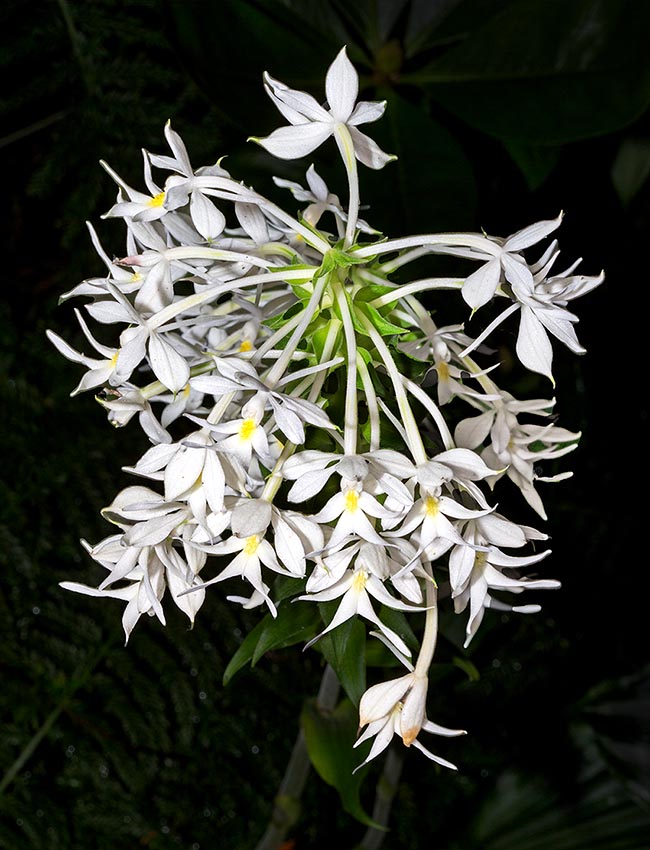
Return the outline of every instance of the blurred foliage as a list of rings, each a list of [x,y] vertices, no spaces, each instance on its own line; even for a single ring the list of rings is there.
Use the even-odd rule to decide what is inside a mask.
[[[354,847],[364,828],[341,808],[335,785],[342,782],[319,748],[320,734],[346,739],[347,702],[330,718],[317,718],[310,708],[326,658],[340,666],[346,697],[358,699],[363,636],[355,623],[303,654],[299,645],[311,624],[298,621],[292,636],[258,625],[267,645],[243,641],[261,619],[210,594],[191,632],[179,612],[164,630],[156,620],[140,623],[125,649],[117,606],[62,593],[59,580],[97,581],[94,567],[79,545],[79,537],[95,542],[108,533],[97,512],[128,479],[119,469],[137,459],[145,444],[135,425],[115,433],[89,397],[69,399],[78,371],[46,344],[47,326],[79,343],[71,308],[56,306],[59,294],[101,269],[85,231],[113,202],[116,190],[97,163],[103,158],[134,186],[141,186],[141,148],[164,151],[163,126],[170,117],[198,166],[227,155],[231,173],[284,202],[270,175],[302,180],[309,162],[276,162],[245,138],[272,131],[281,121],[260,84],[263,70],[322,99],[324,71],[343,42],[361,73],[363,98],[387,98],[390,106],[372,136],[399,161],[361,179],[365,218],[393,235],[415,230],[468,228],[503,234],[566,210],[560,241],[570,261],[582,251],[590,274],[605,266],[608,281],[580,308],[579,334],[589,353],[581,360],[558,353],[558,408],[564,426],[584,432],[582,443],[567,465],[577,477],[545,492],[554,553],[547,569],[565,585],[535,618],[489,615],[468,653],[462,649],[462,622],[446,617],[430,694],[430,716],[447,725],[467,727],[469,736],[438,747],[461,768],[454,776],[408,751],[384,846],[388,850],[647,850],[650,846],[648,660],[641,634],[644,596],[636,591],[641,510],[629,492],[646,476],[638,448],[648,439],[643,346],[648,287],[641,256],[650,231],[649,159],[650,64],[646,52],[650,5],[642,0],[308,0],[140,0],[127,4],[118,0],[6,0],[0,12],[4,90],[1,102],[3,297],[0,306],[0,391],[3,403],[0,496],[0,663],[3,675],[0,800],[0,849],[87,850],[253,848],[264,828],[304,708],[317,764],[305,791],[302,813],[290,835],[294,848]],[[370,812],[381,765],[373,763],[347,791],[349,809]],[[324,146],[320,169],[334,191],[343,191],[334,146]],[[123,231],[110,220],[97,226],[109,254],[122,250]],[[386,656],[368,639],[369,676]],[[504,382],[518,377],[504,350],[500,371]],[[521,521],[537,524],[512,497]],[[240,666],[222,679],[237,649]]]

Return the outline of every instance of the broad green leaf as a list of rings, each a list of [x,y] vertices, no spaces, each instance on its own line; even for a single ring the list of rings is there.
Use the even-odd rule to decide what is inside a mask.
[[[308,605],[293,605],[289,603],[278,608],[278,616],[274,618],[269,612],[248,634],[227,665],[223,675],[223,682],[226,686],[234,675],[249,663],[254,666],[265,653],[273,649],[284,648],[304,640],[306,642],[317,633],[320,623],[316,607]],[[287,597],[288,586],[282,586],[275,598],[277,602]],[[297,589],[293,586],[292,593]]]
[[[419,641],[411,627],[410,620],[403,612],[382,605],[379,614],[380,620],[387,626],[398,634],[412,652],[417,653],[419,646]]]
[[[324,711],[319,708],[315,700],[308,700],[301,714],[301,723],[310,760],[320,777],[329,785],[334,787],[338,792],[344,809],[355,819],[368,826],[373,826],[378,829],[385,829],[374,822],[363,809],[360,798],[360,788],[366,771],[366,767],[353,774],[355,769],[365,758],[369,749],[368,741],[354,750],[358,727],[358,711],[349,700],[343,700],[334,711]]]
[[[540,187],[550,175],[558,162],[562,151],[560,146],[546,146],[531,144],[515,140],[505,140],[504,144],[511,157],[522,173],[530,190],[534,190]]]
[[[223,678],[223,684],[227,685],[236,673],[248,664],[251,660],[261,634],[265,627],[268,619],[272,619],[270,614],[267,614],[246,636],[241,644],[230,660],[224,671]]]
[[[614,187],[623,205],[627,207],[637,194],[650,175],[650,139],[629,137],[623,140],[616,155],[612,168],[611,176]]]
[[[334,670],[349,699],[357,706],[366,687],[365,647],[366,641],[366,630],[364,624],[357,618],[352,618],[324,636],[319,642],[318,646],[325,658]]]
[[[363,312],[365,312],[375,328],[383,337],[404,333],[408,330],[389,321],[375,308],[368,304],[364,304],[357,307]]]
[[[481,676],[479,671],[472,661],[466,658],[463,658],[459,656],[455,656],[452,660],[452,664],[464,672],[470,680],[474,682],[480,680]]]
[[[627,126],[644,112],[650,101],[650,65],[647,60],[650,5],[644,0],[518,0],[486,20],[476,16],[477,25],[457,44],[423,69],[402,76],[402,82],[424,87],[436,101],[472,126],[492,136],[535,144],[558,144],[612,132]]]
[[[302,642],[307,642],[317,634],[321,625],[320,618],[316,607],[308,603],[298,603],[294,604],[288,603],[278,608],[277,617],[265,622],[265,626],[260,635],[252,657],[252,666],[256,664],[265,653],[271,650],[283,648]]]

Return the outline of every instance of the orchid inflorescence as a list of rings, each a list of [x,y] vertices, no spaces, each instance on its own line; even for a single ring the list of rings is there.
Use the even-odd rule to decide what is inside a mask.
[[[570,472],[542,476],[540,464],[574,450],[580,435],[555,425],[554,399],[518,399],[494,381],[495,362],[477,363],[474,357],[494,354],[485,344],[501,323],[519,317],[515,352],[522,367],[553,382],[551,337],[582,354],[568,303],[599,285],[604,277],[553,271],[559,253],[554,239],[533,263],[523,254],[558,229],[562,217],[533,224],[505,239],[477,233],[436,233],[388,239],[361,219],[357,163],[379,170],[393,159],[357,128],[382,116],[386,103],[358,101],[358,76],[343,48],[332,63],[325,79],[326,106],[265,74],[265,90],[289,124],[254,142],[279,159],[304,158],[333,135],[347,171],[349,202],[344,208],[311,164],[306,186],[274,177],[304,207],[297,218],[229,174],[221,163],[194,170],[184,143],[168,122],[164,132],[172,155],[144,154],[144,192],[131,188],[104,162],[119,188],[116,203],[104,216],[125,220],[127,254],[111,260],[90,224],[91,239],[107,270],[103,276],[85,280],[62,297],[87,296],[91,300],[75,315],[95,355],[81,354],[51,330],[48,336],[61,354],[87,368],[73,394],[92,389],[116,428],[136,418],[152,445],[127,471],[148,482],[124,488],[101,513],[118,531],[86,550],[108,573],[98,588],[64,581],[67,590],[125,601],[123,624],[127,640],[142,613],[166,622],[162,602],[170,597],[193,623],[211,585],[239,577],[248,591],[226,598],[247,608],[263,606],[276,618],[293,603],[335,602],[333,615],[310,644],[359,614],[405,668],[405,675],[372,685],[360,700],[360,742],[374,738],[366,762],[385,749],[395,734],[443,766],[455,766],[426,750],[417,738],[421,730],[448,736],[464,733],[437,725],[425,717],[428,676],[436,645],[439,601],[450,596],[456,614],[466,614],[466,647],[477,632],[487,608],[525,613],[539,611],[538,604],[508,605],[501,594],[559,587],[560,582],[521,575],[551,552],[532,548],[549,535],[499,514],[490,496],[498,480],[508,478],[539,517],[546,518],[536,482],[562,481]],[[490,303],[505,304],[473,339],[461,323],[440,325],[422,301],[444,293],[475,314]],[[403,279],[409,263],[437,255],[459,258],[470,271],[465,276]],[[389,610],[423,615],[424,625],[416,654],[380,613]],[[86,318],[119,328],[114,347],[95,339]],[[282,600],[273,599],[277,578],[285,580]]]

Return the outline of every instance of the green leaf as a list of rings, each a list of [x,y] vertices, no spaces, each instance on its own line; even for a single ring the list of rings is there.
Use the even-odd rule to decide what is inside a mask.
[[[506,140],[504,144],[509,154],[522,173],[530,190],[534,190],[540,187],[551,174],[559,160],[561,151],[559,146],[546,146],[531,144],[516,140]]]
[[[414,632],[406,615],[402,612],[382,605],[379,614],[379,619],[387,626],[398,634],[413,653],[419,651],[419,642]]]
[[[278,608],[277,617],[266,621],[265,626],[260,635],[252,656],[253,667],[265,653],[271,650],[285,648],[300,642],[307,642],[318,633],[321,623],[316,607],[307,603],[285,605]]]
[[[234,675],[249,663],[254,666],[265,653],[273,649],[285,648],[301,641],[307,641],[316,634],[320,626],[320,619],[314,606],[289,604],[278,608],[278,614],[275,618],[269,613],[250,631],[227,665],[223,675],[223,684],[227,685]],[[295,579],[294,586],[290,588],[286,585],[281,585],[275,598],[277,602],[288,596],[289,589],[295,594]]]
[[[335,671],[340,682],[346,693],[355,706],[359,704],[361,697],[366,688],[365,648],[366,642],[366,630],[362,622],[357,618],[351,618],[327,634],[319,641],[318,646],[325,658]]]
[[[650,101],[650,65],[647,60],[647,34],[650,28],[650,5],[644,0],[518,0],[487,20],[475,15],[476,25],[458,43],[425,68],[403,76],[402,82],[423,86],[437,102],[472,126],[492,136],[534,144],[558,144],[617,131],[641,116]]]
[[[627,207],[637,194],[650,175],[650,138],[634,138],[630,137],[623,140],[616,155],[612,168],[611,177],[615,189],[623,205]]]
[[[268,619],[272,619],[271,615],[267,614],[247,635],[242,643],[230,660],[224,671],[223,678],[223,684],[227,685],[236,673],[249,663],[252,657],[260,637],[266,625]]]
[[[311,346],[320,363],[322,359],[325,343],[329,333],[330,325],[330,321],[326,321],[321,324],[313,333],[310,337]],[[340,329],[338,330],[332,351],[336,352],[340,337]]]
[[[364,283],[361,289],[355,293],[355,302],[364,302],[371,301],[381,296],[395,291],[395,285],[368,284]]]
[[[408,329],[396,325],[389,321],[375,308],[368,304],[364,304],[356,308],[365,313],[370,320],[377,331],[384,337],[407,332]]]
[[[344,809],[354,818],[365,825],[384,830],[382,826],[374,822],[363,809],[360,799],[360,787],[366,772],[366,768],[353,773],[354,769],[363,761],[367,754],[369,747],[367,742],[356,749],[352,748],[356,739],[358,727],[358,712],[350,700],[343,700],[333,712],[320,710],[316,700],[308,700],[301,714],[301,723],[310,760],[320,777],[329,785],[335,788],[338,792]]]
[[[458,656],[454,656],[452,660],[452,664],[464,672],[470,681],[475,682],[481,679],[480,673],[475,665],[469,659]]]

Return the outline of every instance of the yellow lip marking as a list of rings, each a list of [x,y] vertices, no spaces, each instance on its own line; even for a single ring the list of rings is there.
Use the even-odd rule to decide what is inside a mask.
[[[364,571],[360,571],[355,574],[353,579],[352,586],[355,591],[361,591],[364,589],[367,582],[367,575]]]
[[[246,542],[244,546],[243,551],[245,555],[250,556],[255,555],[260,543],[260,539],[258,535],[252,535],[246,539]]]
[[[439,512],[439,500],[432,496],[427,496],[424,501],[424,506],[426,515],[433,518],[437,516]]]
[[[165,193],[161,192],[154,196],[147,202],[147,206],[155,208],[155,207],[159,207],[163,206],[165,198]]]
[[[240,427],[239,432],[239,436],[242,440],[249,441],[253,436],[257,427],[254,419],[248,418],[243,421]]]
[[[349,512],[355,512],[358,508],[359,494],[355,490],[351,490],[346,493],[345,500],[345,510]]]
[[[440,380],[448,380],[450,375],[448,366],[446,362],[441,361],[436,365],[436,369],[438,373]]]

